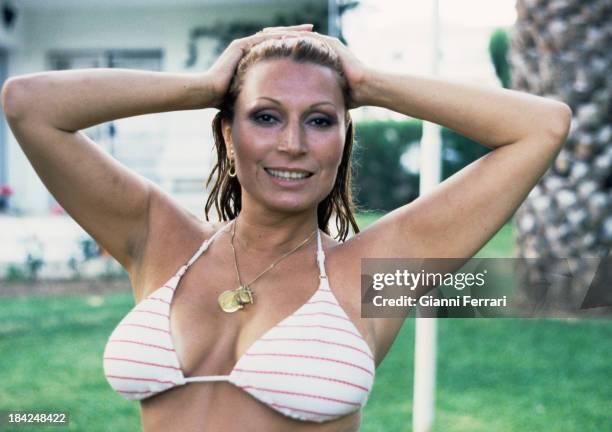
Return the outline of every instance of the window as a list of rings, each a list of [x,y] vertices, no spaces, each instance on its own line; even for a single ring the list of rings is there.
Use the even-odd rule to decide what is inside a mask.
[[[121,68],[138,69],[154,71],[160,71],[162,68],[162,49],[119,49],[111,50],[72,50],[50,51],[48,54],[48,63],[51,70],[58,70],[82,68],[93,68],[97,67],[108,68]]]

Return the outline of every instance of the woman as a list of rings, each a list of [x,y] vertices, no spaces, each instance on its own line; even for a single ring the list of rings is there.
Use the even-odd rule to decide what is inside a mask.
[[[360,259],[364,257],[470,257],[507,221],[561,149],[572,115],[566,104],[526,94],[411,75],[394,75],[363,65],[336,39],[314,33],[310,25],[272,28],[233,42],[205,74],[189,75],[112,70],[81,70],[38,74],[10,79],[3,91],[3,105],[12,130],[36,171],[60,204],[129,271],[137,305],[113,332],[105,351],[105,372],[112,387],[126,397],[140,400],[145,431],[177,430],[358,431],[361,409],[371,389],[375,367],[383,360],[401,327],[402,319],[360,319]],[[430,193],[394,211],[350,239],[339,242],[329,236],[328,221],[338,216],[341,241],[354,224],[350,199],[350,155],[353,131],[348,109],[366,105],[378,106],[447,126],[495,150],[456,174]],[[103,122],[139,114],[206,107],[221,108],[213,123],[219,160],[211,178],[215,183],[206,211],[214,204],[225,222],[205,224],[179,206],[167,195],[108,156],[78,130]]]

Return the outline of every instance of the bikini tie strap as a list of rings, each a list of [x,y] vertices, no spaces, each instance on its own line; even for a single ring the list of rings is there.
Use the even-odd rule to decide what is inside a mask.
[[[325,262],[325,254],[322,245],[320,233],[320,231],[318,228],[317,233],[317,261],[319,268],[320,274],[320,278],[322,279],[326,279],[327,277],[324,264]]]
[[[189,260],[186,264],[181,267],[176,274],[177,277],[182,277],[190,266],[197,260],[204,251],[206,251],[209,246],[214,240],[222,232],[230,227],[235,220],[231,220],[226,226],[219,229],[209,238],[203,241],[203,242],[199,248]]]

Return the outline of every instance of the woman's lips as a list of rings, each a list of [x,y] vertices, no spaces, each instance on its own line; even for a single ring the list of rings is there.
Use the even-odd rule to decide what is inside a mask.
[[[274,168],[268,168],[264,168],[267,173],[273,177],[285,180],[297,180],[304,179],[310,177],[313,173],[307,170],[299,169]]]
[[[274,183],[285,187],[290,186],[300,186],[308,182],[309,178],[313,176],[313,173],[308,171],[302,170],[288,170],[272,168],[264,168],[269,177]]]

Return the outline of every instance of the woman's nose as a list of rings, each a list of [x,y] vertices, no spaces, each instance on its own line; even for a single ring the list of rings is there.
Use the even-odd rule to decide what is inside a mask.
[[[299,122],[289,122],[285,127],[280,137],[278,149],[285,152],[296,155],[305,153],[307,149],[303,130]]]

